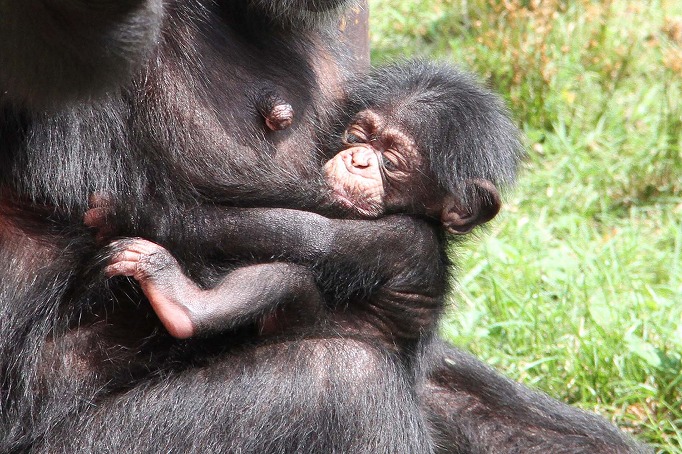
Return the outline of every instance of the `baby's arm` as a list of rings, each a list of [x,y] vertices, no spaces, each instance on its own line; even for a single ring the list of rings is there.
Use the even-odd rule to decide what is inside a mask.
[[[386,335],[390,331],[400,337],[411,337],[436,316],[431,307],[442,299],[442,278],[444,266],[435,229],[422,221],[405,216],[390,216],[371,221],[330,219],[313,213],[287,209],[200,207],[178,220],[185,230],[183,242],[196,245],[199,250],[215,251],[225,258],[299,263],[275,263],[245,267],[237,271],[214,289],[202,290],[182,273],[174,258],[166,251],[130,251],[115,260],[121,263],[116,274],[132,275],[138,279],[165,325],[176,337],[187,337],[196,333],[225,330],[272,309],[289,295],[299,292],[307,300],[319,301],[319,294],[309,267],[317,268],[318,282],[328,291],[352,296],[355,308],[368,313],[367,319]],[[141,252],[145,258],[141,267],[138,257]],[[287,273],[293,274],[291,280],[286,279]]]

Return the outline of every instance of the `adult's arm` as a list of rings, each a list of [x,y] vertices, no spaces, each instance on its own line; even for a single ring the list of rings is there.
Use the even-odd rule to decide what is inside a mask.
[[[586,454],[591,453],[614,454],[653,454],[653,449],[638,443],[600,416],[574,408],[544,394],[530,389],[505,377],[469,354],[437,340],[427,348],[422,359],[422,369],[426,375],[418,382],[417,391],[423,411],[427,418],[440,453],[465,452],[501,452]]]
[[[73,100],[89,99],[126,81],[141,65],[157,43],[163,18],[162,0],[29,0],[15,1],[0,1],[0,92],[12,102],[39,108]]]

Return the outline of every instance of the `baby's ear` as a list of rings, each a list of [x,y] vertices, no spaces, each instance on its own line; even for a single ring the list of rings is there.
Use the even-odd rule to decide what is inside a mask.
[[[492,182],[484,179],[467,180],[467,191],[470,195],[469,202],[465,204],[453,195],[449,194],[445,197],[441,214],[441,219],[443,226],[448,233],[459,234],[464,234],[468,233],[475,227],[489,221],[495,217],[501,208],[501,201],[499,193],[497,189]]]

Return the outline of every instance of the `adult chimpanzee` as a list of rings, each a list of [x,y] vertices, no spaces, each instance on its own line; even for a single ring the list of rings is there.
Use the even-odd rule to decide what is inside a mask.
[[[0,279],[0,400],[0,452],[429,452],[435,450],[455,452],[630,452],[640,449],[601,419],[573,410],[503,379],[459,351],[425,343],[421,367],[412,375],[384,349],[361,338],[337,337],[323,328],[305,337],[257,338],[247,329],[217,337],[179,342],[166,335],[139,295],[126,286],[108,285],[91,267],[99,246],[81,225],[90,193],[109,193],[126,228],[117,233],[144,236],[169,246],[190,269],[203,269],[214,262],[199,246],[218,229],[225,230],[223,206],[210,211],[204,206],[229,194],[249,206],[260,199],[278,205],[279,188],[268,186],[240,193],[236,184],[266,152],[280,169],[295,171],[307,164],[299,149],[332,118],[326,108],[339,94],[342,79],[356,69],[352,57],[340,46],[334,23],[335,11],[350,4],[341,0],[178,0],[72,1],[29,0],[0,3]],[[268,85],[292,104],[296,120],[285,130],[264,129],[261,115],[253,106],[252,92]],[[410,242],[410,233],[422,223],[404,216],[370,221],[345,221],[345,230]],[[367,248],[357,258],[362,264],[385,251]],[[288,222],[283,211],[272,222]]]
[[[521,149],[516,129],[495,95],[478,86],[468,75],[447,66],[416,61],[375,70],[364,83],[349,89],[352,119],[336,137],[334,149],[338,150],[312,179],[310,199],[317,200],[320,194],[329,194],[318,210],[359,218],[375,218],[388,213],[401,213],[424,217],[444,227],[447,232],[462,234],[493,218],[501,208],[496,184],[508,184],[514,175]],[[135,277],[168,332],[178,338],[227,330],[268,313],[282,303],[295,301],[296,308],[285,309],[289,315],[294,310],[310,323],[317,321],[323,300],[311,269],[290,263],[256,264],[233,271],[213,289],[203,289],[188,278],[168,250],[143,238],[117,241],[110,264],[105,269],[108,276],[123,275]],[[432,334],[444,303],[445,243],[430,229],[414,229],[410,251],[400,251],[388,237],[370,238],[353,231],[345,232],[354,254],[368,240],[378,242],[385,252],[379,271],[362,272],[358,280],[369,287],[360,290],[370,298],[357,309],[358,295],[350,302],[354,310],[348,328],[367,334],[372,327],[379,332],[373,337],[387,342],[387,347],[401,347]],[[304,236],[307,226],[320,223],[317,217],[299,213],[297,223],[273,224],[273,230],[255,238],[249,229],[255,224],[270,226],[256,217],[272,218],[270,212],[249,210],[243,217],[230,215],[229,241],[221,235],[221,250],[232,257],[246,245],[248,253],[264,248],[265,257],[276,257],[289,247],[272,242],[272,238]],[[349,278],[339,279],[346,253],[340,252],[326,267],[333,272],[325,287],[346,286]],[[91,223],[105,228],[100,207],[85,215]],[[303,249],[292,251],[296,258],[305,257],[311,246],[305,241],[298,241]],[[329,233],[317,233],[312,241]],[[267,111],[283,112],[277,106]],[[288,176],[301,182],[300,175]]]

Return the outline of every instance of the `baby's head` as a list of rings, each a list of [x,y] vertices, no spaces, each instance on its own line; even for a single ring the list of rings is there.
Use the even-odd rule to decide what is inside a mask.
[[[334,200],[361,217],[376,217],[390,213],[408,213],[440,219],[445,229],[452,233],[466,233],[477,225],[487,222],[497,214],[501,203],[497,187],[513,183],[522,153],[517,129],[510,120],[503,104],[496,95],[478,85],[471,76],[445,65],[416,61],[380,68],[349,91],[350,111],[355,114],[343,134],[341,151],[325,164],[325,179],[332,189]]]

